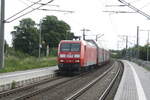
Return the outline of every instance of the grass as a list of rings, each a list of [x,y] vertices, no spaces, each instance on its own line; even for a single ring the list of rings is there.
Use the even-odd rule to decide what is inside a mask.
[[[139,65],[143,66],[143,68],[149,71],[150,71],[150,66],[145,65],[141,65],[141,63],[137,61],[132,61],[135,63]]]
[[[39,58],[28,56],[30,57],[21,58],[13,56],[7,56],[9,57],[5,57],[5,67],[2,69],[0,69],[0,73],[8,72],[12,72],[17,71],[30,69],[39,68],[53,66],[57,65],[57,61],[55,56],[48,57],[44,57],[40,59],[37,59]]]
[[[150,71],[150,66],[145,66],[144,68],[149,71]]]

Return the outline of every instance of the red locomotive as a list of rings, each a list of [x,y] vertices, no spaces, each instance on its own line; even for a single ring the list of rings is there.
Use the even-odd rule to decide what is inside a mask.
[[[109,51],[106,50],[102,48],[100,48],[94,40],[85,40],[87,41],[81,40],[62,40],[59,45],[58,50],[58,66],[60,71],[78,71],[85,70],[93,66],[97,65],[101,65],[108,62],[110,58],[110,56]]]

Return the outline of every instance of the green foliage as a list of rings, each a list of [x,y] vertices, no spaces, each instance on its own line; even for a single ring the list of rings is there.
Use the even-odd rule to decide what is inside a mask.
[[[29,55],[21,52],[22,51],[15,51],[15,49],[11,47],[8,47],[7,49],[7,53],[5,53],[5,56],[8,57],[10,56],[15,57],[21,59],[28,57],[29,57]]]
[[[110,50],[111,54],[111,57],[114,58],[118,59],[121,58],[124,53],[125,52],[122,52],[118,50]]]
[[[36,55],[35,49],[39,48],[38,47],[38,33],[39,33],[37,28],[34,26],[36,25],[34,21],[32,19],[28,18],[24,19],[23,18],[20,22],[20,25],[19,26],[15,26],[14,29],[15,30],[11,32],[11,33],[13,37],[13,46],[15,49],[15,50],[19,51],[18,50],[25,53],[32,55]]]
[[[56,48],[51,48],[50,51],[50,55],[53,56],[57,56],[57,53],[58,49]]]
[[[114,58],[118,58],[118,51],[113,50],[109,50],[111,51],[111,57]]]
[[[74,35],[72,32],[70,32],[71,29],[69,25],[65,22],[61,20],[58,20],[56,16],[47,16],[42,19],[40,27],[41,25],[41,30],[37,29],[37,27],[34,21],[30,18],[26,18],[21,20],[19,25],[14,27],[14,31],[11,32],[11,33],[13,37],[13,47],[15,50],[16,51],[20,51],[31,56],[38,56],[39,40],[39,34],[41,31],[41,36],[42,44],[41,42],[42,47],[41,50],[41,54],[42,56],[46,56],[47,46],[49,46],[49,48],[54,48],[58,47],[58,45],[61,39],[62,40],[69,39],[73,39]]]
[[[147,59],[147,46],[143,46],[145,47],[140,47],[140,50],[139,53],[140,51],[139,55],[140,59],[145,60]]]
[[[47,46],[48,44],[50,48],[55,47],[57,47],[59,42],[61,41],[59,40],[63,40],[68,39],[66,40],[70,39],[73,39],[73,35],[74,37],[73,33],[70,32],[70,30],[71,30],[69,25],[63,21],[57,19],[57,17],[53,16],[46,16],[46,17],[42,19],[42,26],[41,24],[42,28],[42,40],[44,41]]]
[[[57,63],[56,57],[54,56],[48,57],[44,57],[40,59],[37,59],[39,58],[29,56],[25,58],[20,58],[13,56],[8,56],[6,57],[5,58],[5,65],[4,69],[0,69],[0,73],[3,72],[11,72],[15,71],[24,70],[38,68],[53,66],[55,66]]]
[[[117,58],[136,58],[137,56],[137,54],[138,48],[135,46],[131,48],[126,49],[128,50],[124,49],[123,49],[119,51],[115,50],[117,51],[113,50],[111,50],[111,52],[115,52],[116,53],[115,57],[113,54],[112,57]],[[149,56],[148,54],[149,58],[148,58],[150,61],[150,47],[149,48],[146,44],[145,46],[139,46],[139,59],[146,60],[147,60],[147,48],[149,52],[149,54],[148,52]]]
[[[5,65],[4,69],[0,69],[0,73],[5,72],[11,72],[15,71],[24,70],[36,68],[39,68],[53,66],[57,65],[56,55],[55,57],[57,51],[56,49],[52,49],[50,54],[52,56],[46,57],[41,57],[40,59],[36,57],[28,55],[29,54],[25,54],[19,51],[15,51],[13,48],[9,47],[7,49],[7,53],[5,53]]]
[[[150,66],[144,66],[144,68],[150,71]]]
[[[13,81],[11,85],[11,89],[14,89],[16,86],[16,81]]]

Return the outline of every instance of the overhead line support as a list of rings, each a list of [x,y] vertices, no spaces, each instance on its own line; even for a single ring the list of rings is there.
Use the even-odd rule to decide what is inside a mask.
[[[5,9],[4,11],[5,7],[5,0],[1,0],[0,3],[0,69],[4,68],[4,19],[5,11],[4,13]]]
[[[150,15],[149,15],[135,7],[129,3],[123,0],[117,0],[120,2],[126,5],[130,8],[137,12],[138,13],[144,16],[148,19],[150,20]]]

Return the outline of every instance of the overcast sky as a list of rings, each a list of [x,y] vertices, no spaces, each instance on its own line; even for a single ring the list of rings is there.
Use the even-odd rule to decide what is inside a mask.
[[[132,43],[136,42],[136,27],[138,26],[141,28],[139,29],[148,30],[150,29],[150,21],[145,17],[144,16],[137,13],[128,13],[124,14],[108,13],[102,11],[128,11],[132,12],[134,11],[127,7],[119,7],[115,6],[111,7],[106,7],[106,5],[120,5],[121,3],[117,0],[54,0],[52,3],[47,6],[43,7],[44,8],[49,9],[66,10],[70,10],[75,12],[73,13],[65,13],[59,12],[45,11],[41,11],[37,10],[10,23],[5,24],[5,38],[10,45],[12,41],[12,37],[10,33],[13,29],[13,27],[19,24],[19,20],[23,18],[31,18],[38,23],[39,23],[40,18],[41,19],[47,15],[53,15],[57,16],[59,20],[63,20],[68,23],[71,27],[71,31],[75,33],[75,35],[80,36],[82,36],[82,32],[81,29],[85,28],[91,30],[87,32],[86,31],[86,35],[90,35],[103,34],[105,35],[99,39],[99,43],[106,48],[111,49],[117,49],[117,41],[122,41],[121,37],[118,37],[118,35],[128,35],[129,37],[129,41],[134,42]],[[35,2],[39,0],[6,0],[5,1],[6,8],[5,13],[5,19],[9,18],[11,16],[29,5],[31,5],[31,1]],[[150,10],[149,12],[150,6],[150,1],[148,0],[125,0],[146,13],[150,15]],[[140,44],[142,45],[146,44],[147,38],[147,32],[140,31]],[[119,42],[119,48],[125,48],[125,42]],[[96,38],[93,36],[86,36],[86,38]],[[50,0],[41,0],[42,2],[43,3],[44,3]],[[52,5],[59,5],[59,7],[51,6]],[[37,5],[33,7],[35,8],[39,5]],[[129,44],[130,47],[133,44]],[[28,10],[28,11],[32,9],[32,8]]]

